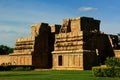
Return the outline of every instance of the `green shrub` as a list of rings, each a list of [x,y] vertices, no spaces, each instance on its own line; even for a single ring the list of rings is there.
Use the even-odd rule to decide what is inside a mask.
[[[101,72],[103,73],[103,77],[114,77],[114,69],[111,67],[101,67]]]
[[[98,77],[102,77],[103,75],[102,70],[101,72],[101,67],[92,67],[92,69],[94,76]]]
[[[12,69],[14,71],[30,71],[32,69],[29,67],[17,67]]]
[[[120,67],[120,58],[111,57],[107,57],[109,58],[106,58],[105,64],[108,66],[115,67],[115,66]]]
[[[120,77],[120,67],[116,67],[114,70],[115,76],[116,77]]]
[[[24,68],[22,67],[15,67],[17,68],[13,68],[12,71],[24,71]]]
[[[6,66],[0,66],[0,71],[23,71],[34,70],[34,66],[30,65],[8,65]]]
[[[92,70],[95,77],[120,77],[120,67],[93,67]]]

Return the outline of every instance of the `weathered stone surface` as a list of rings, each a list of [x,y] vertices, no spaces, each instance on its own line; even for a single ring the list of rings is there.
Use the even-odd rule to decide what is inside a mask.
[[[0,55],[0,64],[1,66],[4,62],[4,64],[7,64],[12,61],[9,59],[11,59],[9,55]]]
[[[87,68],[85,69],[91,68],[92,64],[93,62],[94,64],[94,59],[90,60],[89,61],[85,59],[87,56],[86,54],[91,54],[91,56],[88,56],[92,58],[96,57],[95,50],[92,51],[88,49],[89,50],[85,50],[84,48],[84,44],[87,42],[84,40],[84,34],[86,30],[87,34],[89,34],[92,30],[97,29],[99,31],[99,25],[98,25],[96,26],[95,22],[97,21],[92,18],[80,17],[78,18],[64,19],[63,22],[63,24],[61,28],[60,33],[55,35],[55,41],[54,48],[55,46],[53,53],[52,51],[53,59],[53,69],[79,69],[81,70]],[[62,65],[59,65],[59,56],[63,57],[62,58],[62,63],[61,61]],[[87,67],[84,66],[88,63],[90,65]],[[93,28],[93,26],[98,27],[98,28]],[[99,20],[98,23],[99,24]]]
[[[14,53],[6,56],[0,56],[1,58],[1,63],[3,62],[7,63],[5,62],[10,62],[11,64],[20,65],[33,65],[37,68],[48,68],[49,66],[50,59],[49,58],[50,53],[49,50],[49,42],[50,32],[50,28],[47,23],[38,23],[40,24],[36,24],[32,25],[31,29],[32,35],[30,37],[18,38],[16,40],[16,45],[14,51]],[[6,60],[6,61],[4,60],[5,58]],[[51,64],[50,65],[51,67]]]
[[[93,18],[85,17],[77,17],[79,18],[74,18],[64,19],[62,25],[56,25],[58,24],[50,25],[46,24],[48,23],[40,23],[31,25],[31,36],[22,38],[18,38],[16,39],[16,43],[14,51],[14,53],[9,55],[0,55],[0,64],[5,63],[9,63],[9,62],[14,65],[33,65],[37,68],[50,68],[62,70],[78,70],[91,69],[92,66],[100,64],[104,64],[105,58],[114,56],[116,57],[120,57],[119,50],[115,50],[113,49],[118,47],[118,37],[115,35],[111,35],[105,34],[102,32],[100,32],[100,20],[97,20]]]
[[[51,33],[53,33],[58,34],[60,31],[61,25],[53,24],[54,25],[50,25],[51,29]]]
[[[103,64],[105,60],[106,57],[110,56],[114,56],[114,54],[112,44],[113,40],[111,40],[111,36],[109,39],[109,35],[105,34],[101,34],[99,26],[100,24],[100,20],[96,20],[92,18],[84,17],[79,17],[77,18],[73,18],[65,19],[63,20],[63,24],[61,28],[60,33],[55,35],[55,39],[54,50],[52,53],[53,57],[53,69],[90,69],[93,65],[97,65],[102,63]],[[100,62],[98,59],[97,61],[97,56],[100,57]],[[98,52],[96,54],[96,48]],[[75,57],[77,54],[79,57]],[[60,62],[63,65],[59,65]],[[80,56],[82,58],[79,58]],[[60,56],[60,61],[59,59]],[[79,63],[79,67],[78,65]]]
[[[120,50],[114,50],[115,56],[115,57],[120,58]]]
[[[86,17],[77,17],[79,18],[74,18],[64,19],[63,22],[63,26],[62,24],[63,28],[65,25],[67,27],[66,31],[67,29],[67,32],[71,32],[82,31],[94,31],[95,30],[100,31],[99,28],[100,30],[99,26],[100,24],[100,20],[96,20],[92,18]]]

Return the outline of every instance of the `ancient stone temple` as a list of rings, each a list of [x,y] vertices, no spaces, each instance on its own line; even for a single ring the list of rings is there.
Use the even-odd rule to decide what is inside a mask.
[[[73,70],[77,69],[81,70],[86,69],[91,69],[91,67],[96,65],[103,64],[104,64],[105,58],[109,56],[109,57],[114,56],[114,54],[111,42],[110,43],[111,38],[110,35],[104,34],[101,32],[100,31],[100,20],[96,20],[92,18],[82,17],[78,17],[80,18],[72,18],[63,20],[63,22],[62,26],[60,30],[60,33],[55,35],[55,41],[54,48],[55,46],[53,53],[52,51],[53,59],[53,69],[68,69]],[[117,45],[117,42],[116,43]]]
[[[15,48],[13,53],[8,55],[0,55],[0,64],[5,63],[11,63],[11,65],[32,65],[36,67],[37,68],[49,68],[63,70],[78,70],[91,69],[93,65],[94,66],[104,64],[106,57],[111,57],[115,56],[116,57],[120,57],[120,50],[116,50],[118,47],[118,38],[116,35],[112,35],[104,34],[104,33],[100,31],[100,20],[97,20],[93,18],[87,17],[77,17],[79,18],[74,18],[64,19],[62,25],[56,25],[58,24],[50,25],[47,23],[43,23],[33,24],[31,27],[31,36],[22,38],[17,38]]]
[[[20,64],[25,65],[26,65],[30,64],[35,66],[37,68],[45,68],[49,67],[49,58],[48,60],[49,54],[49,46],[48,42],[49,42],[48,40],[50,39],[48,39],[50,35],[50,28],[47,23],[39,23],[41,24],[36,24],[32,25],[31,30],[32,28],[32,35],[30,37],[24,38],[18,38],[16,41],[16,45],[13,55],[12,53],[13,59],[12,57],[13,61],[15,61],[17,64],[22,65]],[[17,57],[14,57],[15,56]]]
[[[92,49],[92,45],[90,43],[92,42],[88,42],[87,44],[87,37],[85,41],[85,36],[86,38],[88,34],[89,35],[92,31],[96,31],[99,32],[99,27],[100,21],[98,20],[94,20],[93,18],[89,18],[81,17],[79,18],[75,18],[67,19],[63,20],[63,24],[60,30],[60,33],[55,35],[55,42],[54,46],[55,48],[53,52],[52,51],[53,59],[53,69],[80,69],[80,70],[84,69],[85,65],[87,65],[87,69],[88,68],[92,66],[93,64],[92,63],[95,63],[95,58],[93,57],[96,57],[96,53],[94,49]],[[91,66],[90,64],[91,64],[92,64]],[[89,59],[90,58],[92,59]]]

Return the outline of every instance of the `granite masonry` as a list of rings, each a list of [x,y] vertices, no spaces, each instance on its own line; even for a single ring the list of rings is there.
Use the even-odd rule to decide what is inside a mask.
[[[97,20],[93,18],[87,17],[80,17],[76,18],[72,18],[64,19],[62,25],[56,25],[58,24],[50,25],[47,23],[40,23],[31,25],[31,36],[23,38],[17,38],[16,41],[16,45],[13,53],[8,55],[0,55],[0,64],[5,63],[11,63],[11,65],[33,65],[37,68],[43,68],[41,69],[50,68],[60,70],[80,70],[91,69],[92,67],[93,66],[100,65],[104,64],[106,57],[120,57],[120,50],[118,50],[118,39],[117,35],[112,35],[106,34],[100,31],[100,20]]]

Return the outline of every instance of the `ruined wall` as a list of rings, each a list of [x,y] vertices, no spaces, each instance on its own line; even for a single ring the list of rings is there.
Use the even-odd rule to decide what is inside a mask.
[[[28,54],[30,55],[26,54],[22,54],[16,55],[18,54],[14,55],[16,54],[12,54],[10,55],[11,59],[10,57],[10,63],[11,61],[12,65],[32,65],[32,55]]]
[[[73,70],[77,69],[79,70],[83,70],[83,54],[82,50],[81,52],[83,43],[82,38],[83,40],[82,34],[83,36],[82,32],[72,32],[68,33],[64,33],[56,34],[55,37],[56,38],[55,41],[54,48],[55,46],[53,53],[52,51],[53,59],[53,69],[64,69]],[[61,58],[61,65],[59,65],[60,63],[59,57],[61,56],[62,60]]]
[[[86,32],[88,33],[84,32],[84,42],[83,49],[88,50],[97,50],[98,51],[97,54],[99,59],[99,63],[102,64],[104,64],[104,62],[106,58],[106,57],[110,57],[114,56],[114,50],[113,52],[112,42],[110,41],[111,37],[110,39],[109,35],[105,34],[102,34],[98,32],[88,32],[90,33]]]
[[[25,53],[29,54],[33,53],[31,52],[34,51],[34,46],[35,38],[33,37],[27,37],[23,38],[17,38],[16,41],[16,45],[14,51],[14,53],[20,54],[18,53],[23,54],[27,54]]]
[[[36,31],[40,33],[35,37],[35,40],[34,51],[33,56],[33,65],[37,68],[48,68],[49,67],[48,63],[49,65],[49,59],[48,58],[50,54],[49,51],[49,40],[50,32],[50,28],[47,23],[42,23],[34,27],[40,27],[36,29],[40,29]]]
[[[6,63],[4,64],[11,62],[10,58],[11,59],[12,58],[8,55],[0,55],[0,66],[2,63]]]
[[[61,53],[53,54],[53,69],[62,70],[83,70],[83,54],[81,53],[80,55],[78,52],[74,52],[74,53],[70,51],[69,53],[69,50],[66,54],[66,52]],[[60,66],[59,57],[60,56],[62,56],[62,63]]]
[[[29,54],[24,55],[26,54],[23,54],[19,55],[21,54],[15,55],[16,54],[11,54],[9,55],[0,55],[0,65],[3,63],[5,63],[5,65],[32,65],[32,55],[27,55]]]
[[[70,24],[69,25],[71,29],[70,28],[71,32],[82,31],[95,31],[95,30],[99,32],[100,30],[100,20],[96,20],[92,18],[84,17],[80,17],[76,18],[72,18],[68,19],[68,20]],[[67,19],[66,18],[66,20],[67,20]]]
[[[96,51],[84,50],[78,50],[74,51],[55,51],[51,54],[53,54],[53,69],[62,70],[83,70],[90,69],[93,67],[91,66],[96,66],[97,62],[97,57],[96,59],[97,56],[95,52]],[[61,55],[62,59],[62,60],[59,59]]]
[[[64,33],[56,34],[55,39],[56,37],[55,46],[54,44],[55,49],[53,53],[52,51],[53,59],[53,69],[63,69],[76,70],[91,69],[92,66],[97,64],[96,59],[95,57],[97,56],[94,49],[93,51],[91,50],[85,50],[83,46],[85,42],[84,43],[83,31],[78,31],[80,32],[76,32]],[[59,65],[59,56],[63,57],[62,58],[62,60],[61,64],[63,65]]]
[[[51,33],[53,33],[58,34],[60,31],[61,25],[53,24],[55,25],[50,25],[51,29]]]
[[[80,24],[81,22],[81,27],[80,27],[82,31],[95,31],[95,30],[99,32],[100,30],[100,20],[95,20],[94,18],[82,17],[81,16],[81,20]]]
[[[56,37],[56,40],[54,45],[55,49],[55,51],[62,51],[65,50],[63,51],[75,50],[84,49],[82,47],[83,43],[82,39],[83,41],[83,35],[82,37],[83,33],[81,32],[69,32],[71,33],[66,33],[56,34],[55,39]]]
[[[56,25],[50,25],[51,29],[51,34],[49,38],[49,43],[51,53],[53,50],[54,52],[54,48],[55,38],[55,34],[59,34],[61,26],[62,25],[58,25],[54,24]]]
[[[115,57],[120,58],[120,50],[114,50],[115,56]]]
[[[71,31],[72,32],[81,31],[81,27],[80,29],[81,25],[80,20],[81,22],[80,18],[72,18],[74,19],[70,19],[71,25],[70,23]]]
[[[95,51],[96,50],[86,50],[88,51],[84,51],[83,54],[83,68],[84,70],[88,70],[92,69],[93,66],[98,66],[98,60],[97,55]]]
[[[28,37],[24,38],[17,38],[16,41],[16,45],[14,51],[14,53],[7,55],[0,55],[1,58],[0,59],[1,63],[8,63],[8,62],[12,65],[32,65],[32,55],[31,55],[34,49],[34,38],[32,37]]]
[[[97,48],[101,59],[103,58],[102,62],[103,61],[104,61],[107,56],[113,56],[112,48],[109,40],[107,35],[103,34],[101,34],[99,29],[100,21],[101,20],[96,20],[92,18],[82,17],[78,17],[80,18],[75,18],[65,19],[63,20],[63,24],[61,28],[62,31],[58,34],[56,34],[55,38],[54,51],[52,52],[53,58],[53,68],[56,69],[78,69],[78,64],[81,63],[79,67],[79,69],[91,69],[92,66],[97,65],[98,65],[99,60],[98,59],[97,61],[98,57],[96,53],[96,50]],[[59,56],[63,57],[62,58],[62,66],[58,66],[59,62]],[[73,57],[77,55],[75,54],[81,55],[81,59],[84,59],[82,60],[78,60],[80,59]],[[76,61],[72,58],[74,58],[79,62],[75,62],[77,63],[77,65],[71,64]],[[78,51],[77,53],[74,51]],[[65,66],[68,65],[69,63],[69,66]],[[70,53],[73,52],[75,53]],[[82,51],[84,52],[81,52]],[[65,57],[67,58],[64,58]]]
[[[31,37],[18,38],[16,39],[16,43],[14,51],[14,53],[9,55],[10,57],[10,61],[12,65],[33,65],[32,62],[33,62],[32,59],[32,55],[34,51],[34,49],[35,37],[33,36],[29,36]]]
[[[0,63],[5,62],[5,63],[10,62],[13,64],[20,65],[33,65],[37,68],[49,68],[58,69],[80,70],[87,69],[91,69],[92,66],[97,65],[100,63],[104,64],[105,58],[109,56],[111,57],[112,56],[119,57],[119,51],[115,50],[114,52],[112,48],[116,48],[117,43],[117,39],[115,35],[115,37],[104,34],[100,32],[100,20],[96,20],[92,18],[84,17],[77,17],[79,18],[74,18],[64,19],[62,25],[50,25],[50,26],[46,23],[41,23],[32,25],[31,30],[31,36],[29,37],[21,38],[17,38],[16,41],[16,45],[14,51],[14,53],[9,55],[0,55]],[[52,51],[52,55],[51,53]]]

